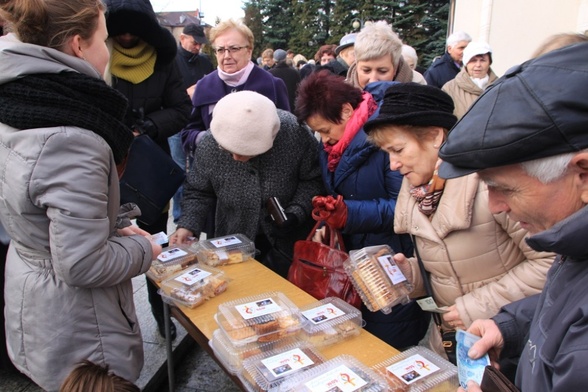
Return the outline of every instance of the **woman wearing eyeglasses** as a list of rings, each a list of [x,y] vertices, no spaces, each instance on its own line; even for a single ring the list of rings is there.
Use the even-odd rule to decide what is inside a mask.
[[[198,82],[192,100],[194,108],[189,123],[182,132],[182,139],[185,150],[189,153],[193,152],[197,144],[203,136],[203,132],[209,129],[212,118],[213,108],[220,99],[233,92],[246,90],[258,92],[271,100],[278,109],[290,110],[287,90],[284,82],[254,64],[251,60],[254,44],[253,32],[243,23],[229,19],[212,28],[210,32],[210,39],[218,64],[217,70],[207,75]]]

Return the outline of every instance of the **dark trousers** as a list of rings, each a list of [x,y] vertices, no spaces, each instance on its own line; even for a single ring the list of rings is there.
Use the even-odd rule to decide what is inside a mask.
[[[163,314],[163,302],[161,296],[158,294],[156,285],[146,278],[147,282],[148,299],[155,319],[159,323],[163,323],[164,319]],[[162,231],[167,232],[168,211],[162,213],[159,219],[154,224],[148,225],[137,219],[137,223],[140,228],[152,234],[158,233]]]

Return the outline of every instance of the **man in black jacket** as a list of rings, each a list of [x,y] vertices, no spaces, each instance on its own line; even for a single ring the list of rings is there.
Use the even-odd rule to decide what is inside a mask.
[[[282,49],[277,49],[273,54],[273,58],[275,62],[275,66],[269,70],[272,75],[283,80],[286,85],[288,93],[288,97],[291,111],[294,111],[296,92],[301,79],[299,72],[288,64],[286,51]]]
[[[191,98],[194,93],[197,81],[214,70],[214,66],[206,54],[201,53],[202,46],[209,43],[202,27],[194,23],[190,23],[184,27],[183,32],[180,36],[180,41],[176,58],[177,64],[183,79],[183,87]],[[179,133],[169,137],[168,141],[172,157],[177,164],[182,168],[187,169],[186,155],[182,145],[180,134]],[[182,185],[177,191],[173,198],[173,210],[172,212],[174,223],[177,223],[181,214],[181,209],[180,205],[183,191]]]
[[[447,50],[444,55],[436,59],[427,70],[424,75],[428,85],[432,85],[441,88],[447,82],[453,79],[459,72],[462,66],[463,51],[472,39],[468,34],[462,31],[458,31],[450,35],[447,39]]]
[[[186,125],[192,106],[188,95],[182,85],[182,77],[174,60],[177,52],[177,44],[171,32],[160,26],[150,3],[144,0],[104,0],[108,9],[106,21],[109,35],[112,40],[112,51],[110,69],[112,80],[112,86],[126,96],[129,101],[129,106],[125,121],[133,130],[136,136],[145,132],[165,151],[169,153],[168,137],[177,133]],[[147,287],[153,313],[158,325],[160,334],[164,335],[163,303],[155,285],[148,280]],[[138,226],[152,234],[167,230],[168,212],[166,208],[156,223],[148,225],[137,218]],[[172,337],[175,337],[175,328],[172,322]],[[146,171],[145,176],[151,175]]]

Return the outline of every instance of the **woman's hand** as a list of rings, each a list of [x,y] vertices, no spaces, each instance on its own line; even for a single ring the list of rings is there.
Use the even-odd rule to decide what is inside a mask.
[[[188,244],[192,242],[193,240],[193,234],[190,230],[183,228],[178,228],[169,238],[169,244],[170,246],[175,245]]]
[[[402,273],[410,284],[414,284],[414,280],[410,263],[403,253],[396,253],[393,257],[394,262],[396,263]]]
[[[318,229],[317,229],[312,238],[312,241],[320,243],[324,243],[324,241],[326,234],[326,226],[324,226]]]
[[[447,307],[442,308],[448,312],[442,315],[443,320],[451,327],[456,330],[457,328],[465,330],[467,328],[460,316],[455,303],[454,305]]]

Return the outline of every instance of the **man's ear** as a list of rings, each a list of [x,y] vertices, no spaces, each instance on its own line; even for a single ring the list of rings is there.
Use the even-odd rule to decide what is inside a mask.
[[[588,204],[588,151],[584,151],[577,154],[573,157],[569,164],[570,168],[574,170],[577,174],[576,179],[579,192],[583,203]]]

